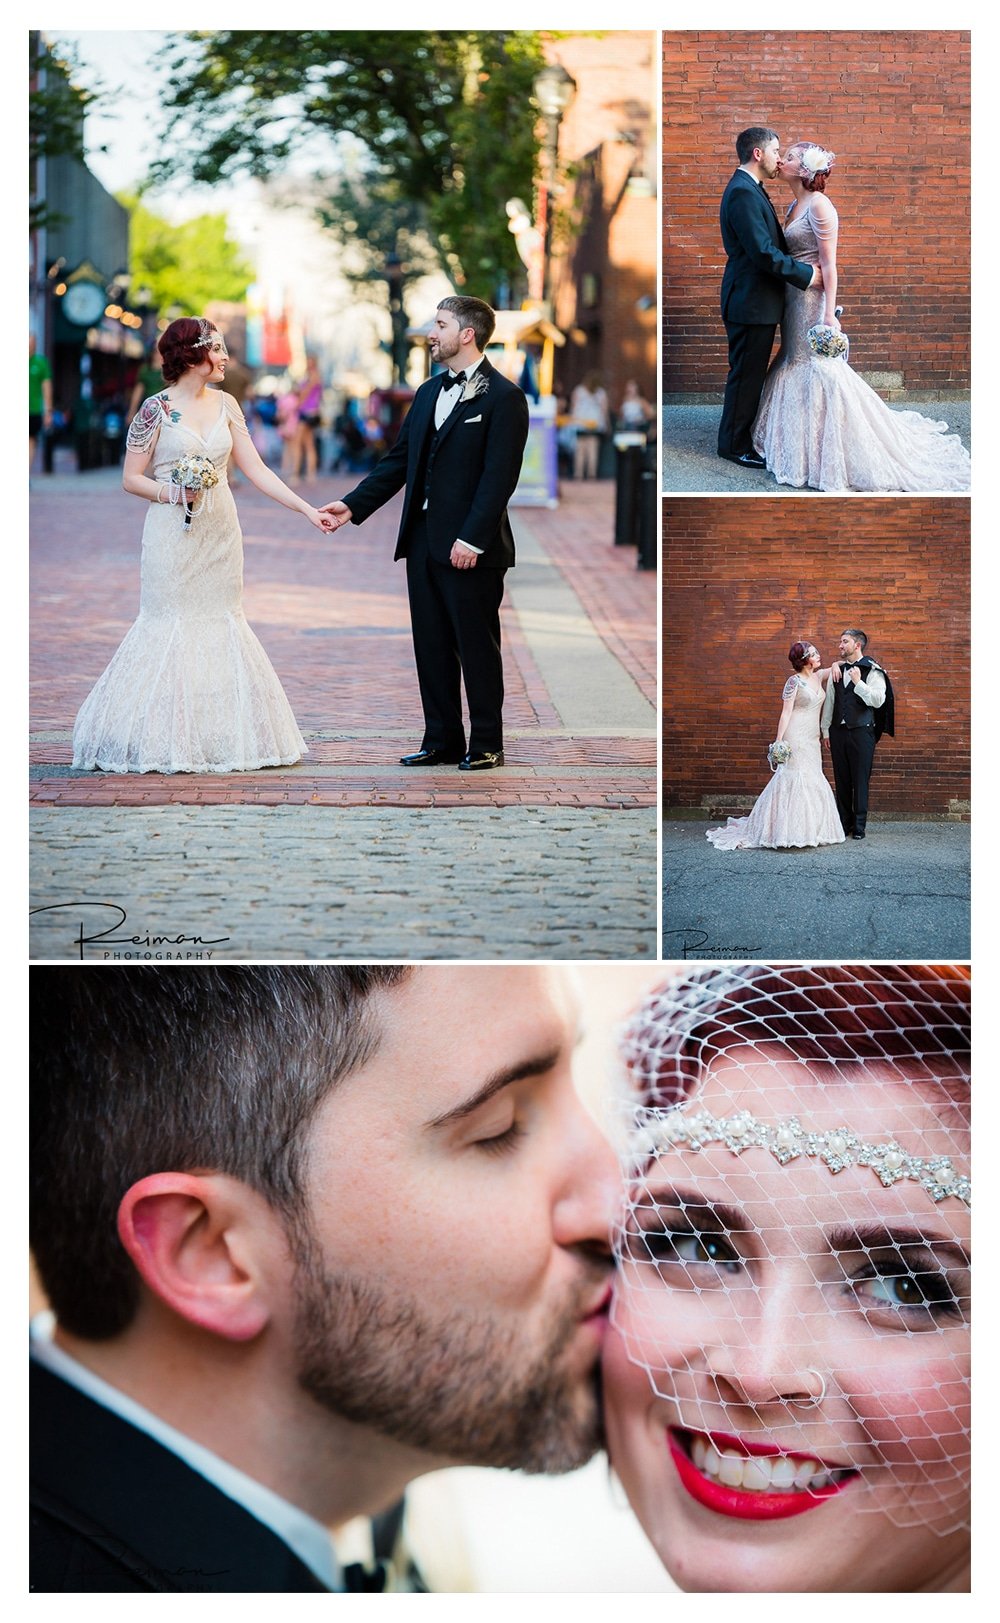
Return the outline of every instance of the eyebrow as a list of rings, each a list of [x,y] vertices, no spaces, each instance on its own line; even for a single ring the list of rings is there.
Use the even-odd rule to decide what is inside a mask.
[[[504,1088],[523,1080],[546,1073],[554,1068],[565,1051],[564,1043],[556,1043],[549,1048],[514,1065],[492,1073],[474,1093],[457,1105],[434,1117],[424,1124],[426,1131],[436,1130],[463,1120],[472,1115]],[[581,1033],[576,1042],[580,1041]]]
[[[839,1225],[826,1232],[827,1244],[832,1252],[899,1249],[921,1247],[952,1261],[965,1268],[971,1268],[971,1257],[965,1248],[954,1239],[917,1228],[873,1224]],[[711,1199],[698,1191],[669,1186],[647,1188],[648,1204],[684,1212],[697,1226],[707,1231],[709,1227],[736,1233],[753,1231],[757,1228],[737,1206]]]
[[[672,1187],[649,1189],[650,1204],[683,1212],[706,1231],[710,1225],[719,1231],[746,1232],[755,1227],[738,1207],[711,1199],[696,1191]]]
[[[966,1268],[971,1267],[971,1259],[965,1248],[957,1241],[943,1235],[930,1233],[922,1229],[873,1224],[839,1226],[829,1231],[827,1237],[830,1248],[835,1252],[865,1250],[920,1248],[942,1254]]]

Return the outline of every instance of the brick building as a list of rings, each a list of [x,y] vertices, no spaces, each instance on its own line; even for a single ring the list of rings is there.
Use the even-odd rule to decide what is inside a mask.
[[[841,214],[838,264],[844,329],[851,335],[851,364],[889,399],[969,390],[970,46],[967,32],[745,32],[689,32],[664,34],[663,119],[664,272],[663,345],[665,398],[719,398],[726,377],[726,342],[719,312],[719,290],[724,264],[718,222],[718,200],[735,166],[735,134],[752,124],[772,125],[785,141],[813,138],[838,155],[827,193]],[[777,177],[768,187],[780,215],[789,194]]]
[[[557,388],[566,395],[592,369],[601,373],[612,405],[617,406],[628,378],[635,378],[647,399],[656,400],[658,198],[655,189],[659,162],[656,122],[660,66],[655,32],[608,32],[593,37],[561,37],[548,44],[547,55],[566,69],[576,82],[576,93],[559,129],[559,160],[566,179],[558,215],[570,228],[557,233],[553,256],[554,320],[570,339],[557,356]]]
[[[665,815],[737,813],[750,807],[767,780],[766,748],[776,732],[790,644],[800,638],[814,640],[826,665],[836,656],[840,631],[858,625],[869,635],[869,653],[888,670],[896,692],[897,736],[879,743],[872,789],[872,817],[964,817],[968,814],[970,750],[969,502],[963,498],[677,499],[663,502],[663,758]]]

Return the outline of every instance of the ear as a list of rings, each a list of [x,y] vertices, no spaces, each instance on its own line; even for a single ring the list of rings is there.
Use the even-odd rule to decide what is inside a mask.
[[[128,1189],[118,1210],[118,1236],[149,1291],[186,1321],[231,1341],[247,1341],[261,1333],[270,1318],[263,1267],[258,1266],[253,1233],[261,1218],[260,1199],[239,1180],[220,1174],[159,1173],[142,1179]]]

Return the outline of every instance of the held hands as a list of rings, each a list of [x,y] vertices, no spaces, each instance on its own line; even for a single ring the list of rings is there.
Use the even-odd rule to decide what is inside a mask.
[[[331,532],[339,526],[325,510],[320,510],[308,506],[305,510],[305,515],[313,525],[322,531]]]
[[[333,531],[351,521],[351,510],[344,501],[336,500],[326,504],[319,509],[319,513],[325,517],[326,522],[321,526],[329,531]]]

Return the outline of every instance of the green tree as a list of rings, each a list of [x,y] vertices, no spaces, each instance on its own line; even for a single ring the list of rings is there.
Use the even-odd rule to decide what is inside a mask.
[[[36,229],[57,223],[58,217],[49,212],[44,198],[39,195],[39,160],[67,156],[84,162],[84,114],[97,99],[100,93],[81,89],[74,85],[71,77],[76,65],[67,54],[56,55],[38,31],[31,31],[29,37],[29,228]]]
[[[508,196],[531,196],[537,157],[533,80],[543,61],[540,34],[521,31],[239,31],[175,35],[165,98],[171,121],[171,146],[152,174],[154,182],[182,173],[203,184],[240,173],[269,176],[318,135],[329,138],[329,172],[342,168],[338,139],[350,133],[367,150],[363,183],[378,210],[394,199],[419,211],[421,227],[453,282],[485,294],[522,272],[503,209]],[[341,180],[332,182],[330,216],[351,211]]]
[[[177,305],[183,314],[200,314],[212,300],[242,301],[255,272],[228,234],[225,214],[202,214],[175,226],[129,196],[120,194],[119,201],[130,211],[130,266],[132,287],[148,286],[153,296],[152,301],[161,312]]]

